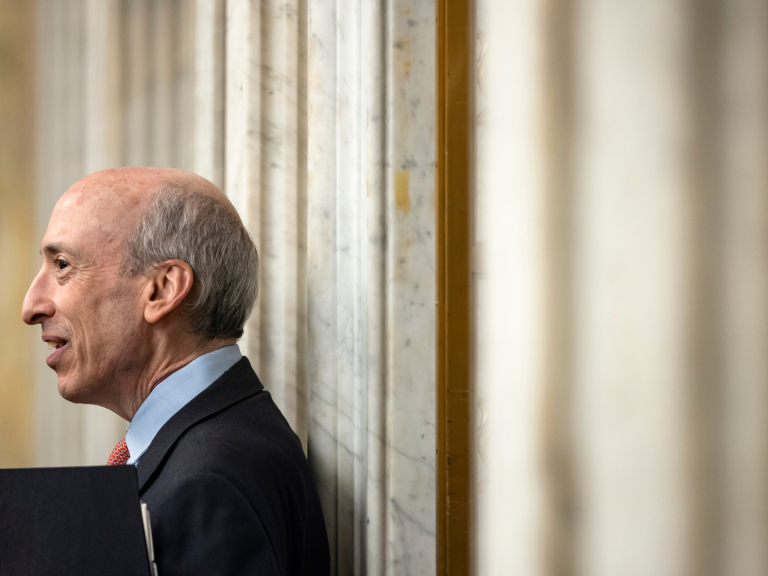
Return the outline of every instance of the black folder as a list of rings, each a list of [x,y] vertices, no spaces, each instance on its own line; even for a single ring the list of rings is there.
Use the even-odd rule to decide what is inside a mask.
[[[150,576],[148,549],[138,492],[135,466],[18,469],[0,470],[0,576]]]

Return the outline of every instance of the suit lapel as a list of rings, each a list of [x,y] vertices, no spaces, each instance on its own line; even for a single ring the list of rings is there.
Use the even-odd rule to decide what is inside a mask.
[[[245,356],[217,380],[170,418],[160,430],[145,453],[140,458],[137,467],[139,490],[141,491],[161,465],[169,452],[184,433],[197,423],[260,391],[263,387]]]

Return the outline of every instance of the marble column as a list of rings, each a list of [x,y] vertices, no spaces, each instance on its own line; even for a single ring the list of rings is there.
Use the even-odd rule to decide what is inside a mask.
[[[305,445],[321,492],[332,546],[334,574],[432,574],[435,568],[434,131],[434,5],[430,2],[351,2],[200,0],[196,3],[195,169],[217,180],[236,206],[261,253],[261,294],[240,345]],[[223,76],[225,86],[223,112],[215,82]],[[217,146],[222,133],[224,153]]]
[[[308,306],[309,458],[319,480],[336,574],[433,574],[435,570],[435,297],[435,7],[432,1],[364,2],[309,1]]]
[[[217,126],[223,126],[223,167],[212,162],[211,174],[221,173],[223,189],[238,210],[260,252],[260,294],[240,345],[295,431],[306,445],[306,220],[306,6],[300,1],[279,1],[229,0],[223,13],[224,55],[208,55],[199,63],[207,68],[196,81],[203,121],[196,126],[200,146],[216,146]],[[209,82],[223,70],[226,97],[222,116],[216,111],[218,95],[209,92]],[[212,46],[218,32],[201,23],[197,28],[197,46]],[[222,18],[222,2],[198,2],[198,8]],[[200,170],[206,170],[210,160],[200,158]]]
[[[224,157],[225,49],[225,0],[196,0],[194,7],[194,132],[193,171],[209,180],[221,189],[224,188]]]

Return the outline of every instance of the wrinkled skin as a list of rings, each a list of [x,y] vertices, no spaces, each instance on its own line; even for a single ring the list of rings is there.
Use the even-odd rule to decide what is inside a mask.
[[[53,211],[42,244],[42,267],[30,287],[23,303],[22,318],[28,324],[41,324],[43,341],[61,346],[49,354],[46,364],[57,373],[59,394],[71,402],[93,404],[106,407],[129,421],[157,383],[202,354],[232,344],[234,340],[205,341],[190,332],[181,311],[181,303],[191,288],[193,279],[191,267],[179,260],[168,261],[140,274],[131,274],[123,269],[127,243],[138,221],[157,190],[169,183],[212,195],[235,210],[216,187],[198,176],[178,170],[159,168],[123,168],[94,173],[73,185],[60,199]]]

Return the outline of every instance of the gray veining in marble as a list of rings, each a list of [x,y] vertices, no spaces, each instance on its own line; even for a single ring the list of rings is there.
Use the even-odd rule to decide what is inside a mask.
[[[330,479],[320,487],[338,574],[435,574],[435,352],[434,137],[435,97],[434,4],[430,2],[328,2],[310,1],[309,100],[308,314],[309,326],[309,457],[318,476]]]

